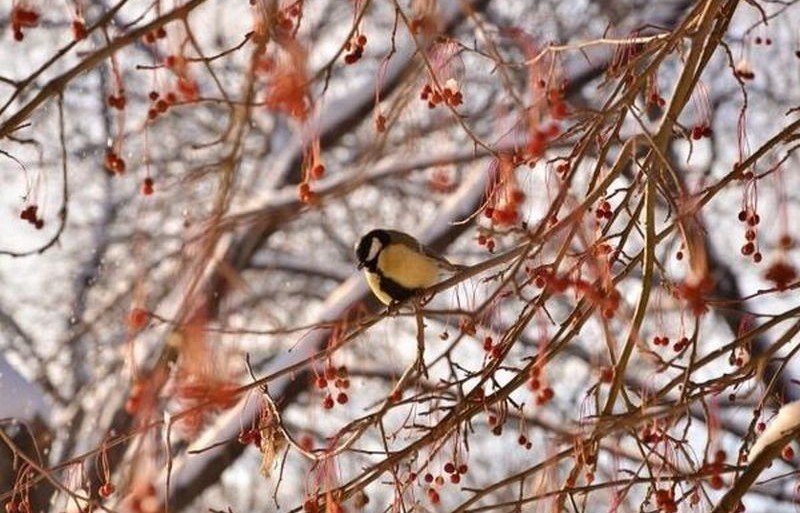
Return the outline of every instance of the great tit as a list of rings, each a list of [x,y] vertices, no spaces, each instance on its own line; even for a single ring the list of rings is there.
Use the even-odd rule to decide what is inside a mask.
[[[387,305],[397,302],[401,302],[438,283],[444,273],[458,271],[461,267],[451,263],[423,245],[413,237],[403,232],[385,229],[375,229],[363,236],[355,247],[359,270],[364,269],[367,283],[374,294],[381,302]]]

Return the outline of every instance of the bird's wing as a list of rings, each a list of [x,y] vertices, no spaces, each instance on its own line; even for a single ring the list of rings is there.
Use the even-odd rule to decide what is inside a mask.
[[[436,261],[445,269],[452,272],[462,269],[464,267],[452,263],[430,248],[424,245],[415,238],[403,232],[392,230],[385,230],[392,235],[393,240],[406,245],[418,251],[428,257]]]

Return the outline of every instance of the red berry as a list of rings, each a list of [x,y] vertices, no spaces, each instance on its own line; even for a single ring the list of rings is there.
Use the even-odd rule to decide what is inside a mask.
[[[154,183],[152,178],[147,177],[143,180],[142,187],[142,194],[146,196],[152,195],[154,191]]]
[[[72,28],[73,36],[76,41],[79,40],[85,39],[87,35],[85,24],[80,20],[74,20],[72,23]]]
[[[325,171],[325,166],[321,164],[318,164],[312,168],[311,174],[314,179],[320,179],[324,177]]]
[[[141,308],[135,307],[130,311],[128,318],[128,324],[131,329],[138,330],[144,328],[146,325],[149,317],[149,313],[145,310]]]
[[[115,491],[115,486],[109,482],[107,482],[102,485],[98,488],[98,493],[101,497],[106,498],[110,497]]]

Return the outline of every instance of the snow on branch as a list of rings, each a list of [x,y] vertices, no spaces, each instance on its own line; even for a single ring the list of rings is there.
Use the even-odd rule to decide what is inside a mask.
[[[800,425],[800,401],[796,401],[783,405],[777,415],[769,425],[758,438],[751,449],[748,455],[748,463],[752,463],[765,447],[773,443],[783,437],[786,433],[795,429]]]

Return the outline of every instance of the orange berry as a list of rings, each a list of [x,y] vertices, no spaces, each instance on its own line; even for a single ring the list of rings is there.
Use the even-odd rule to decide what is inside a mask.
[[[138,330],[144,328],[146,325],[149,317],[149,313],[145,310],[141,308],[135,307],[130,311],[128,318],[128,324],[131,329]]]

